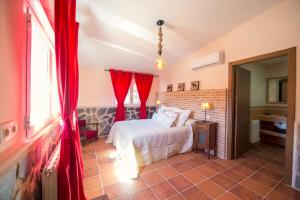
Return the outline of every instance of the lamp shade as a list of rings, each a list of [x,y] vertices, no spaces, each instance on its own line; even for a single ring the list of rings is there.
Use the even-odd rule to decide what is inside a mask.
[[[156,103],[156,105],[160,105],[160,100],[157,100]]]
[[[208,110],[213,109],[213,104],[212,103],[204,102],[201,104],[201,108],[204,109]]]
[[[164,68],[166,64],[164,59],[163,59],[160,55],[157,59],[155,64],[157,69],[160,70],[164,69]]]

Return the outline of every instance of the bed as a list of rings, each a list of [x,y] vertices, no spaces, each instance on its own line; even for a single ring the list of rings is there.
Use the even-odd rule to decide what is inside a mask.
[[[108,137],[107,142],[113,144],[116,148],[118,155],[120,158],[120,165],[122,169],[131,178],[136,178],[138,175],[140,166],[147,165],[153,162],[161,160],[180,153],[185,153],[191,150],[193,143],[193,136],[192,127],[187,125],[180,127],[172,127],[168,128],[159,123],[155,120],[151,119],[147,119],[143,120],[134,120],[117,122],[113,125]]]

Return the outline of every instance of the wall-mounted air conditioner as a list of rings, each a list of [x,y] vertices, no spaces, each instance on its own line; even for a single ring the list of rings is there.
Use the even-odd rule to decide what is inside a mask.
[[[218,51],[204,56],[197,59],[192,60],[191,65],[191,69],[194,70],[200,69],[203,68],[210,66],[219,64],[223,64],[225,59],[225,56],[224,51]]]

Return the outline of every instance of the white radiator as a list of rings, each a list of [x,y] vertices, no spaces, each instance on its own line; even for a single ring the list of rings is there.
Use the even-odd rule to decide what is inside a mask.
[[[59,158],[60,152],[60,140],[52,155],[48,162],[46,164],[42,172],[42,196],[43,200],[57,200],[57,166]]]
[[[252,144],[256,143],[260,141],[260,121],[258,120],[251,120],[250,133],[250,141]]]

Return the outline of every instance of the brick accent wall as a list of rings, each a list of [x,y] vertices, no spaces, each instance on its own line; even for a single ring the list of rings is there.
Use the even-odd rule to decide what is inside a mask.
[[[227,134],[226,120],[227,112],[227,89],[214,89],[210,90],[189,91],[179,92],[167,92],[159,93],[159,99],[162,104],[169,106],[174,106],[185,109],[191,109],[192,111],[191,118],[195,119],[204,120],[204,110],[201,109],[202,102],[206,102],[213,103],[214,109],[207,111],[207,116],[210,117],[209,121],[213,121],[218,123],[217,140],[217,156],[223,158],[227,158],[227,140],[226,142]]]

